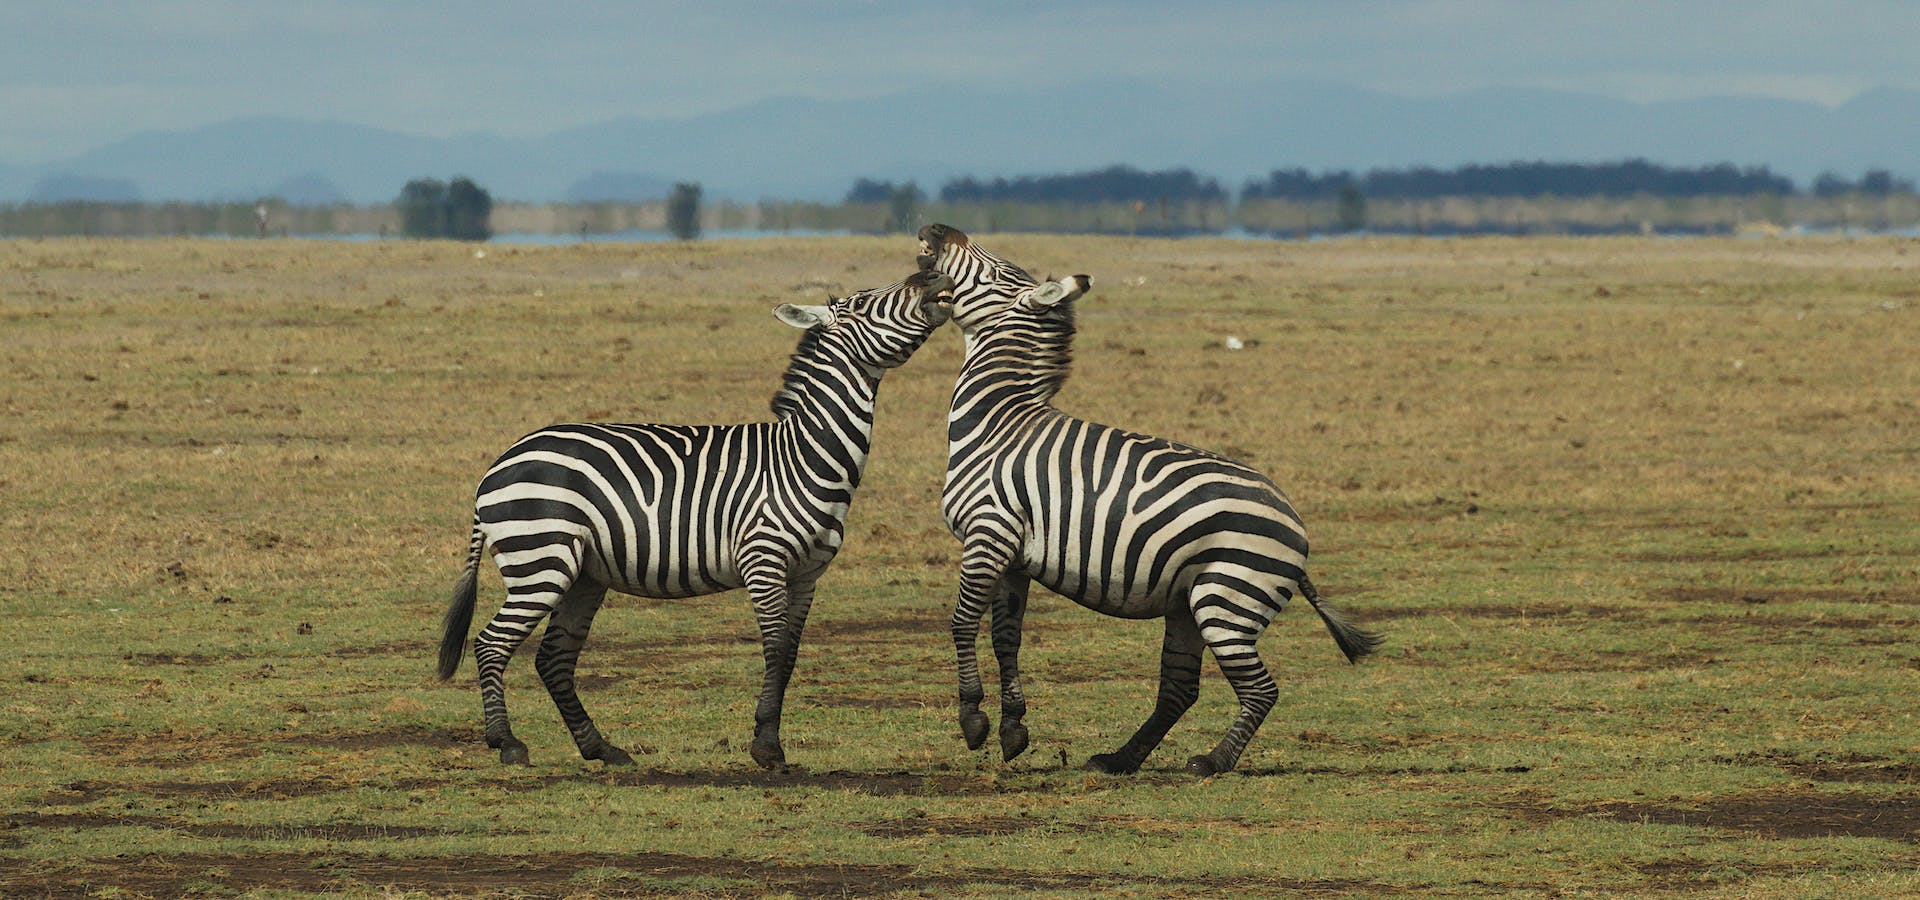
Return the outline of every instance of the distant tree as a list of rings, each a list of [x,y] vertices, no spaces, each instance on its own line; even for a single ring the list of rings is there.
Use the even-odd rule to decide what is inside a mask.
[[[862,177],[856,180],[843,199],[844,204],[853,205],[886,203],[890,201],[895,190],[894,184],[889,181],[880,181]]]
[[[1497,165],[1469,165],[1444,170],[1427,167],[1373,170],[1359,177],[1342,170],[1315,175],[1303,169],[1274,170],[1265,181],[1250,181],[1242,190],[1243,199],[1325,200],[1337,198],[1340,191],[1351,184],[1369,198],[1426,199],[1450,196],[1532,197],[1549,195],[1572,197],[1653,195],[1657,196],[1760,195],[1794,194],[1794,182],[1763,167],[1739,168],[1727,162],[1693,169],[1663,167],[1640,158],[1611,163],[1588,164],[1574,163],[1516,162]]]
[[[1832,172],[1823,172],[1812,182],[1812,192],[1819,197],[1836,197],[1844,195],[1853,190],[1853,185],[1844,178]]]
[[[421,178],[408,181],[393,204],[401,220],[401,232],[406,238],[431,239],[445,236],[446,228],[445,214],[447,185],[437,179]]]
[[[1203,179],[1187,168],[1147,172],[1127,166],[1112,166],[1102,170],[1064,175],[1042,176],[1024,176],[1014,179],[996,178],[990,182],[982,182],[970,177],[952,180],[942,187],[939,197],[946,202],[1123,203],[1154,199],[1176,202],[1203,202],[1224,201],[1228,195],[1215,179]]]
[[[700,236],[700,211],[702,188],[698,182],[680,182],[675,184],[667,203],[667,227],[679,240],[694,240]]]
[[[1366,198],[1359,188],[1352,185],[1347,185],[1339,190],[1336,199],[1336,219],[1341,231],[1349,232],[1358,231],[1366,227],[1367,217]]]
[[[393,205],[401,218],[402,234],[408,238],[483,241],[491,238],[490,221],[492,202],[490,194],[466,177],[455,177],[450,184],[429,178],[414,179],[406,183]]]
[[[922,200],[922,193],[915,183],[909,182],[890,190],[888,198],[889,224],[891,230],[898,232],[910,232],[917,229],[919,208]]]
[[[1912,183],[1895,179],[1889,171],[1884,169],[1875,169],[1867,171],[1861,178],[1858,188],[1861,193],[1876,196],[1886,196],[1898,192],[1911,192],[1913,187]]]
[[[458,240],[485,241],[491,238],[490,216],[493,203],[489,193],[466,177],[456,177],[447,186],[446,207],[447,237]]]

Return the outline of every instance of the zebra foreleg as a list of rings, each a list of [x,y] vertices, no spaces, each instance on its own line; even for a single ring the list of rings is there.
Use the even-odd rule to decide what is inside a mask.
[[[580,651],[588,635],[593,619],[605,598],[607,587],[582,577],[568,592],[551,618],[536,657],[536,669],[561,715],[583,758],[601,760],[610,765],[630,765],[634,761],[626,751],[605,741],[578,698],[574,676]]]
[[[1018,655],[1021,646],[1030,579],[1024,572],[1009,572],[994,597],[991,637],[997,661],[1000,686],[1002,717],[999,732],[1004,761],[1010,761],[1018,756],[1028,747],[1029,738],[1028,731],[1022,720],[1027,709],[1020,680]]]
[[[764,664],[762,689],[756,706],[754,738],[749,748],[751,758],[764,769],[784,772],[786,763],[780,735],[784,696],[796,659],[800,633],[804,626],[807,609],[797,605],[802,598],[810,606],[813,587],[809,582],[802,591],[787,582],[784,572],[768,571],[763,574],[750,574],[747,579],[761,636]]]
[[[1111,753],[1094,755],[1086,765],[1086,769],[1111,774],[1131,774],[1138,771],[1145,759],[1161,742],[1171,728],[1195,702],[1198,693],[1203,642],[1197,625],[1190,610],[1176,607],[1166,617],[1161,661],[1159,690],[1154,710],[1147,720],[1122,747]]]
[[[956,651],[959,686],[959,719],[963,736],[969,750],[976,750],[983,746],[991,726],[988,716],[979,709],[985,695],[979,672],[977,643],[980,621],[1000,590],[1012,555],[1009,549],[997,540],[969,538],[963,551],[960,590],[950,628]]]

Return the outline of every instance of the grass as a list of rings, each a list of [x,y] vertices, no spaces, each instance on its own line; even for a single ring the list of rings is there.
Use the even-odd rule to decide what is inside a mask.
[[[1078,764],[1124,740],[1152,704],[1159,624],[1109,620],[1036,591],[1025,651],[1034,746],[1012,765],[960,745],[946,627],[958,555],[938,516],[945,410],[961,342],[941,334],[883,385],[875,456],[808,630],[783,730],[795,774],[761,774],[745,755],[760,662],[745,596],[609,603],[582,658],[583,697],[611,739],[637,752],[631,771],[581,762],[525,658],[509,671],[509,699],[535,765],[504,770],[482,744],[470,663],[451,684],[430,677],[440,613],[463,556],[473,483],[498,451],[523,432],[561,419],[710,422],[762,419],[794,337],[768,313],[776,303],[890,283],[911,271],[912,241],[896,237],[539,248],[391,242],[0,241],[0,509],[0,611],[13,628],[0,680],[0,894],[1004,895],[1543,895],[1688,893],[1772,897],[1920,894],[1920,724],[1914,719],[1920,611],[1920,245],[1911,241],[1554,239],[1358,240],[1303,244],[992,235],[981,242],[1042,272],[1093,274],[1065,408],[1237,455],[1273,474],[1308,519],[1317,584],[1392,641],[1376,660],[1348,668],[1313,616],[1290,610],[1261,641],[1283,696],[1235,774],[1197,782],[1179,770],[1228,724],[1231,692],[1210,670],[1199,702],[1137,777],[1088,776]]]

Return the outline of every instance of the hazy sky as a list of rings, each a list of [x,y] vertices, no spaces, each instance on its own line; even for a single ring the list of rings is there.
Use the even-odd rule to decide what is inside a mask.
[[[256,113],[344,121],[433,136],[481,132],[522,137],[619,117],[693,115],[783,94],[832,99],[911,92],[925,95],[934,113],[942,91],[1132,77],[1202,79],[1224,85],[1307,78],[1414,96],[1510,85],[1573,90],[1639,101],[1730,95],[1772,96],[1836,104],[1874,86],[1920,88],[1920,3],[1897,0],[1660,0],[1596,2],[1549,0],[1277,0],[1273,2],[868,2],[864,0],[569,3],[210,0],[5,0],[0,3],[0,162],[31,163],[64,158],[146,129],[182,129]]]

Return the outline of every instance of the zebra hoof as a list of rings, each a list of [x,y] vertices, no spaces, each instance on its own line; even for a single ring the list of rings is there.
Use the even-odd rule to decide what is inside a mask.
[[[1139,766],[1138,762],[1129,762],[1120,753],[1094,754],[1082,768],[1088,771],[1111,775],[1130,775],[1138,771]]]
[[[755,763],[766,770],[779,772],[786,770],[786,762],[783,749],[777,742],[765,743],[756,740],[749,748],[750,754]]]
[[[528,747],[522,742],[516,739],[508,738],[500,744],[500,763],[507,765],[529,765]]]
[[[593,759],[598,759],[608,766],[630,766],[634,764],[632,756],[626,751],[618,747],[606,744],[598,753],[586,758]]]
[[[987,715],[976,710],[969,712],[962,712],[960,720],[963,736],[969,750],[976,750],[983,746],[990,730],[990,722]]]
[[[1210,755],[1197,755],[1192,757],[1187,761],[1186,768],[1190,773],[1199,777],[1211,777],[1224,772]]]
[[[1003,761],[1011,761],[1027,749],[1029,741],[1028,729],[1018,720],[1003,719],[1000,729],[1000,742],[1003,753]]]

